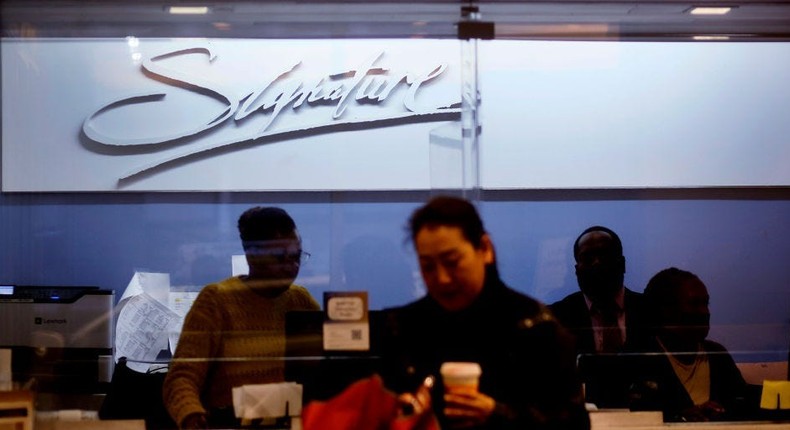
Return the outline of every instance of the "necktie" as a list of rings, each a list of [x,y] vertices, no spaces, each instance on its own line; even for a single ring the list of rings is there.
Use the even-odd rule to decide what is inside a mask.
[[[614,303],[611,306],[599,307],[601,315],[602,325],[601,329],[603,339],[601,352],[606,353],[615,353],[619,351],[623,343],[623,337],[618,323],[619,309]]]

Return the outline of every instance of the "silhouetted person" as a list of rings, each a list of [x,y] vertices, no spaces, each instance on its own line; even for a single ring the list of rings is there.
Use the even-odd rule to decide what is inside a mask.
[[[576,337],[576,349],[580,357],[579,364],[584,381],[587,401],[604,408],[626,406],[628,383],[623,377],[617,357],[612,355],[621,352],[627,343],[639,343],[643,337],[644,319],[644,301],[642,295],[626,288],[623,283],[626,265],[622,244],[617,234],[606,227],[592,226],[583,231],[576,240],[573,249],[575,262],[575,271],[580,291],[573,293],[550,306],[555,316]]]
[[[645,290],[655,334],[641,352],[646,353],[631,362],[635,381],[632,388],[632,405],[634,409],[662,410],[666,421],[700,421],[727,420],[740,417],[749,409],[746,384],[733,360],[722,345],[706,339],[710,328],[709,295],[703,282],[694,274],[673,267],[659,272],[649,282]]]

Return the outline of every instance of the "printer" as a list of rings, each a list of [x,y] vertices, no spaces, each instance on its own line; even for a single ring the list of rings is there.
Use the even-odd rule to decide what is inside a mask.
[[[112,371],[114,292],[96,287],[0,285],[0,348],[7,348],[12,350],[12,379],[20,384],[33,383],[38,391],[58,393],[95,393],[104,392],[109,384]]]

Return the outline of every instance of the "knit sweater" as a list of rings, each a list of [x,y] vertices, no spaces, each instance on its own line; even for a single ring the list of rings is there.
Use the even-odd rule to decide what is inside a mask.
[[[295,285],[276,297],[265,297],[254,292],[239,277],[232,277],[221,282],[204,287],[186,317],[180,338],[164,384],[163,400],[172,418],[180,426],[184,418],[192,413],[206,413],[214,409],[232,406],[232,388],[240,385],[279,382],[284,381],[285,328],[285,312],[293,310],[316,310],[321,308],[305,288]]]

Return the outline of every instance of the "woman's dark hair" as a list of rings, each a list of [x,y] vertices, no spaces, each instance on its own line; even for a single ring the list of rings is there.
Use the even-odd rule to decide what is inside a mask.
[[[239,217],[238,224],[239,235],[243,243],[247,242],[268,240],[287,237],[292,235],[296,230],[296,226],[294,221],[286,211],[277,207],[254,207],[247,210]]]
[[[653,327],[659,327],[665,322],[660,320],[661,308],[673,307],[677,306],[679,291],[687,280],[700,280],[694,273],[673,267],[670,267],[655,274],[649,281],[644,291],[644,296],[647,304],[649,325]]]
[[[450,196],[440,196],[433,198],[424,205],[413,212],[409,220],[409,231],[413,242],[421,229],[427,226],[451,226],[460,228],[465,239],[471,243],[475,248],[479,248],[485,231],[482,220],[473,204],[464,199]]]

